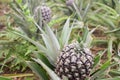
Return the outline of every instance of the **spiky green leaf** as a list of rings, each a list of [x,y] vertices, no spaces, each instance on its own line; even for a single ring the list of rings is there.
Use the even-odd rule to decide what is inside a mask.
[[[49,80],[49,78],[47,74],[43,68],[36,63],[34,62],[27,61],[26,63],[28,64],[28,65],[32,70],[39,78],[41,80]]]
[[[71,29],[69,23],[70,25],[70,18],[68,18],[67,21],[66,21],[62,31],[60,39],[62,48],[63,46],[68,44],[68,41],[72,28]]]
[[[47,72],[48,73],[52,80],[61,80],[57,75],[57,73],[56,75],[54,71],[53,71],[47,66],[39,59],[34,59],[33,57],[33,60],[40,64]]]

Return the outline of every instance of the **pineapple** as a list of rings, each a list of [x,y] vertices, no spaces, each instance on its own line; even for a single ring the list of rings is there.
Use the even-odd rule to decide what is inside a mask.
[[[34,16],[36,20],[37,18],[40,19],[37,17],[40,17],[39,14],[40,16],[39,11],[40,9],[42,20],[43,22],[43,20],[48,23],[49,21],[50,23],[51,17],[51,13],[52,15],[51,9],[45,5],[41,5],[43,6],[38,6],[35,8],[34,15],[36,16]]]
[[[51,9],[48,7],[44,5],[42,5],[41,8],[42,17],[44,21],[49,22],[51,19]]]
[[[69,79],[67,80],[85,80],[86,77],[89,76],[91,70],[93,66],[93,56],[91,52],[88,48],[80,48],[78,42],[74,42],[74,43],[68,45],[64,47],[59,56],[57,60],[56,67],[55,71],[59,77],[63,78],[63,76],[65,76]]]
[[[71,6],[73,4],[74,0],[66,0],[66,4],[67,6]]]

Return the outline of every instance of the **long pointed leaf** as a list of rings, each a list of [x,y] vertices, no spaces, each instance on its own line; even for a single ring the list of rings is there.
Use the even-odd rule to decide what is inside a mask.
[[[70,24],[69,26],[70,20],[70,18],[68,18],[63,28],[60,39],[62,48],[64,45],[67,45],[68,40],[65,39],[68,39],[69,33],[70,35],[71,29],[69,28]]]
[[[99,80],[120,80],[120,76],[114,78],[110,78],[100,79],[96,79]]]
[[[35,61],[39,63],[48,73],[52,80],[62,80],[53,72],[55,71],[53,71],[47,66],[39,59],[32,59]]]
[[[48,25],[46,25],[46,32],[49,37],[49,38],[51,41],[53,45],[53,49],[54,48],[56,53],[58,54],[58,50],[60,49],[60,46],[58,41],[55,35]]]
[[[53,29],[49,29],[51,28],[47,25],[45,25],[45,27],[46,33],[43,33],[42,36],[44,42],[47,48],[47,52],[46,53],[52,62],[54,64],[57,59],[57,57],[59,54],[60,46],[56,36],[55,35],[52,30]]]
[[[47,51],[46,50],[46,48],[44,46],[37,42],[24,35],[20,33],[15,31],[10,31],[13,33],[20,36],[26,40],[27,40],[33,44],[43,52]]]
[[[37,51],[32,52],[35,54],[36,58],[40,59],[41,60],[49,67],[53,69],[53,66],[50,62],[45,55]]]
[[[39,64],[32,62],[28,61],[26,62],[28,65],[32,70],[39,78],[41,80],[49,80],[48,76],[43,68],[38,65]]]
[[[55,61],[56,61],[57,55],[53,48],[54,48],[53,45],[49,39],[50,38],[46,35],[42,35],[42,37],[46,46],[47,50],[46,49],[46,54],[48,57],[48,58],[53,65],[54,65]]]
[[[0,76],[0,80],[13,80],[5,77],[1,76]]]

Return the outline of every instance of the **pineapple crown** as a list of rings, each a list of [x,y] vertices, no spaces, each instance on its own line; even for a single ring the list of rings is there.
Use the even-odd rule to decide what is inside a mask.
[[[79,37],[78,35],[78,39],[73,41],[72,43],[75,43],[77,49],[81,49],[88,48],[89,49],[91,47],[92,39],[93,41],[92,34],[95,30],[97,28],[92,29],[94,30],[89,31],[89,28],[86,26],[85,25],[82,29],[82,33],[83,32],[81,36]]]

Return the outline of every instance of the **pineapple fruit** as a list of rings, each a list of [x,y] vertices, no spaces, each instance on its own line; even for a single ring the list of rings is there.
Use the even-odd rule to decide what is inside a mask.
[[[51,19],[51,9],[48,7],[44,5],[42,5],[41,8],[42,17],[44,21],[49,22]]]
[[[48,23],[49,21],[50,23],[52,11],[51,10],[48,6],[44,5],[40,5],[42,6],[38,6],[35,8],[34,15],[35,19],[38,19],[36,18],[40,19],[38,17],[42,17],[42,21],[44,21]],[[39,11],[41,12],[41,16],[40,16]]]
[[[93,56],[91,52],[88,48],[80,48],[78,43],[76,42],[71,44],[70,44],[64,47],[59,56],[57,60],[56,67],[55,71],[59,77],[63,78],[65,75],[68,79],[69,80],[85,80],[86,77],[89,76],[91,70],[93,66]]]
[[[74,2],[74,0],[66,0],[66,4],[67,6],[71,6]]]

